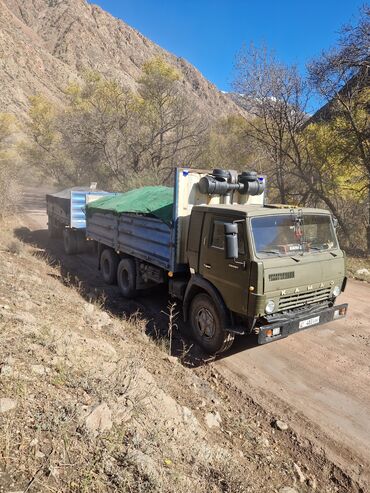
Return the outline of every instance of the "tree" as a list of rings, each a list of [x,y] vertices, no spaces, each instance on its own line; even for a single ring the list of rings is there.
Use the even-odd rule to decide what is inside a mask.
[[[86,73],[82,84],[72,84],[66,90],[68,105],[65,110],[59,110],[40,96],[33,98],[30,112],[31,120],[30,130],[35,144],[30,153],[34,162],[41,161],[43,170],[61,182],[75,184],[97,181],[102,186],[124,190],[134,185],[163,183],[168,179],[175,166],[182,164],[191,165],[200,155],[207,124],[202,119],[187,97],[183,94],[180,74],[161,58],[156,58],[144,64],[136,93],[123,87],[116,81],[106,79],[97,73]]]
[[[259,144],[253,139],[247,137],[249,124],[243,116],[235,114],[221,119],[212,124],[210,128],[207,140],[207,147],[202,158],[203,165],[212,168],[216,168],[235,169],[241,171],[251,169],[261,172],[265,169],[264,162]]]
[[[128,90],[122,87],[117,81],[107,80],[95,73],[85,74],[84,85],[71,85],[67,90],[70,104],[62,118],[61,130],[63,137],[80,168],[87,175],[104,186],[110,186],[114,183],[121,186],[126,183],[133,159],[132,146],[138,137],[136,119],[137,104],[135,96]]]
[[[275,57],[264,48],[258,49],[252,46],[248,51],[244,51],[239,57],[236,87],[241,96],[245,108],[252,114],[246,134],[250,138],[254,138],[260,145],[271,166],[266,170],[270,181],[277,190],[281,203],[293,202],[297,204],[317,206],[324,205],[337,217],[345,239],[350,242],[351,236],[345,219],[341,212],[340,204],[333,193],[329,193],[333,186],[332,175],[320,160],[313,144],[313,132],[305,131],[308,121],[307,109],[310,96],[310,89],[298,72],[295,66],[287,66],[277,61]]]
[[[73,164],[58,128],[59,116],[62,112],[56,106],[41,95],[38,94],[30,98],[30,109],[29,111],[30,121],[27,126],[28,133],[32,140],[24,143],[22,147],[22,152],[24,159],[28,161],[34,169],[38,170],[44,175],[52,178],[61,184],[72,182],[76,180],[76,173]]]
[[[19,190],[17,184],[17,175],[19,170],[18,161],[18,157],[13,138],[17,130],[15,118],[9,114],[0,113],[0,217],[2,217],[8,213],[13,212],[17,202]]]
[[[268,171],[269,178],[273,186],[278,191],[278,201],[286,204],[288,200],[300,198],[294,192],[296,184],[291,173],[292,163],[292,156],[298,151],[300,138],[300,130],[306,118],[306,111],[309,93],[295,66],[289,67],[277,61],[274,55],[264,47],[259,49],[252,45],[248,50],[243,50],[238,57],[237,66],[238,74],[234,85],[236,90],[240,95],[242,105],[251,115],[245,133],[246,137],[254,139],[259,145],[270,165]],[[291,177],[287,180],[289,173]]]
[[[155,58],[144,64],[143,74],[139,81],[139,91],[141,108],[140,121],[144,130],[141,138],[138,142],[137,147],[139,154],[143,156],[142,166],[153,173],[157,182],[166,181],[171,174],[176,165],[183,164],[191,166],[201,155],[208,123],[199,113],[197,109],[183,92],[180,73],[161,58]]]
[[[346,26],[342,29],[338,46],[324,53],[309,65],[310,82],[326,103],[322,109],[316,114],[313,121],[330,124],[331,131],[331,138],[341,143],[341,155],[343,161],[351,161],[352,176],[347,175],[347,182],[355,188],[358,202],[362,200],[365,191],[367,195],[368,208],[367,231],[367,248],[370,253],[370,123],[369,119],[370,99],[370,7],[364,7],[361,12],[360,21],[355,25]],[[363,188],[357,187],[360,182]]]

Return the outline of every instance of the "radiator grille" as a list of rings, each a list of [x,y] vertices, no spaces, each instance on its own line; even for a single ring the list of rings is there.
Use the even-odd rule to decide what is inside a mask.
[[[280,280],[291,279],[295,277],[295,272],[293,271],[289,272],[286,272],[269,274],[269,281],[275,281]]]
[[[306,305],[325,301],[329,299],[330,297],[331,288],[329,287],[307,292],[303,292],[290,295],[282,296],[279,301],[279,310],[286,310],[295,308]]]

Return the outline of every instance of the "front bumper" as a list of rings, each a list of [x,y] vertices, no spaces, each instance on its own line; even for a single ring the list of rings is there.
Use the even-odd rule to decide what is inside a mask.
[[[284,338],[291,334],[335,320],[340,319],[345,317],[347,312],[348,304],[341,304],[328,308],[324,308],[321,310],[313,313],[311,312],[305,314],[301,313],[295,318],[288,318],[280,320],[276,322],[260,326],[258,332],[258,344],[265,344],[280,339]]]

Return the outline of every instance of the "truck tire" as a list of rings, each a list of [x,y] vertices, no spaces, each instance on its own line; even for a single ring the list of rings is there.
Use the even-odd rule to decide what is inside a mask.
[[[61,234],[60,226],[55,222],[50,219],[48,222],[48,235],[50,239],[60,238]]]
[[[137,295],[136,282],[136,268],[135,261],[130,258],[123,258],[119,263],[117,271],[117,282],[119,287],[122,294],[125,298],[133,298]]]
[[[67,228],[63,230],[63,234],[64,250],[67,255],[72,255],[77,253],[78,249],[78,243],[77,236],[73,230]]]
[[[202,293],[195,296],[191,303],[190,310],[190,321],[192,329],[192,335],[199,345],[209,354],[214,354],[224,352],[230,348],[234,340],[234,334],[224,329],[225,323],[224,318],[209,295]]]
[[[50,239],[54,239],[55,237],[55,229],[53,225],[49,219],[48,226],[48,236]]]
[[[117,270],[119,262],[119,257],[113,250],[109,249],[104,249],[101,255],[100,262],[101,270],[104,281],[108,284],[117,284]]]

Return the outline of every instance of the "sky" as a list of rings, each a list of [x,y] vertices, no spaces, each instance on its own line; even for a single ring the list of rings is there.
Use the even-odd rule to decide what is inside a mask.
[[[213,0],[192,0],[188,1],[164,0],[93,0],[94,3],[121,19],[164,48],[176,55],[184,58],[194,65],[212,82],[221,90],[230,91],[235,74],[234,68],[236,56],[244,44],[248,45],[252,42],[256,45],[263,44],[274,51],[278,59],[289,64],[297,64],[303,73],[307,62],[335,44],[338,38],[338,32],[343,24],[357,20],[360,7],[364,4],[364,0],[275,0]]]

